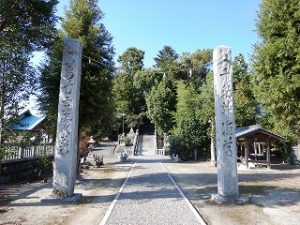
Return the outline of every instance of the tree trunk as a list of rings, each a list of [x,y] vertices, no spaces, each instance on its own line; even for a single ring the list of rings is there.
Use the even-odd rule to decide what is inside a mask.
[[[0,146],[1,148],[4,140],[3,139],[4,122],[4,107],[3,96],[1,92],[0,94]]]
[[[2,162],[1,162],[4,158],[5,156],[5,152],[3,148],[3,144],[4,142],[3,138],[4,126],[4,101],[3,103],[4,98],[3,93],[1,87],[0,90],[1,88],[0,92],[0,176],[2,173],[1,167]]]
[[[0,87],[0,148],[2,148],[2,145],[4,141],[3,138],[4,127],[4,123],[5,103],[5,95],[4,97],[5,89],[5,80],[4,82],[5,74],[4,75],[5,71],[6,73],[5,68],[6,70],[5,63],[4,61],[3,71],[1,71],[2,73],[2,78],[0,82],[1,82]]]

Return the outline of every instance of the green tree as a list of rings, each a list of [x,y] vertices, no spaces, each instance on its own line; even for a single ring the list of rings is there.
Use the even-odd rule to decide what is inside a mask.
[[[38,50],[42,49],[49,44],[49,40],[52,40],[54,29],[55,31],[54,25],[57,19],[57,18],[54,14],[55,7],[58,2],[57,0],[47,0],[49,1],[41,0],[10,0],[6,1],[2,0],[0,2],[0,44],[1,48],[4,46],[11,46],[22,48],[26,53],[30,54],[34,50]]]
[[[233,82],[234,90],[235,112],[236,127],[241,127],[256,124],[257,108],[257,103],[254,96],[253,89],[251,83],[251,79],[250,81],[251,76],[248,70],[248,66],[242,54],[238,54],[234,59],[233,64]]]
[[[204,124],[199,118],[192,116],[183,119],[177,126],[176,132],[172,139],[177,139],[177,143],[180,142],[179,145],[183,147],[180,150],[175,152],[183,159],[190,159],[193,154],[195,159],[201,158],[205,160],[208,156],[209,142],[208,128],[207,124]],[[171,148],[175,146],[171,144]],[[175,148],[176,150],[176,145]]]
[[[267,115],[269,115],[274,126],[280,127],[282,131],[289,127],[290,132],[298,136],[298,149],[300,146],[300,106],[299,102],[300,96],[300,37],[300,24],[299,20],[300,12],[298,0],[264,0],[261,5],[258,17],[257,29],[261,40],[256,46],[254,54],[254,68],[255,72],[253,81],[255,90],[255,96],[261,104]]]
[[[179,56],[173,48],[169,46],[164,46],[162,50],[159,51],[157,55],[154,59],[155,63],[155,67],[160,69],[161,71],[166,73],[169,77],[173,77],[176,78],[176,77],[181,75],[181,70],[179,60]]]
[[[177,89],[177,96],[176,114],[175,112],[176,123],[179,124],[186,118],[191,117],[196,117],[200,114],[199,101],[199,89],[194,86],[192,82],[177,81],[176,83]]]
[[[120,57],[119,55],[118,61],[121,65],[123,70],[128,73],[134,74],[138,71],[142,69],[144,64],[143,65],[144,56],[145,52],[136,48],[132,47],[130,48],[128,48]]]
[[[154,59],[155,63],[156,63],[155,67],[163,68],[168,64],[174,62],[179,59],[179,56],[174,49],[170,46],[164,46],[162,50],[159,51],[157,55]]]
[[[215,114],[214,91],[214,76],[212,72],[210,72],[206,77],[203,82],[203,83],[200,88],[200,96],[199,105],[201,113],[201,117],[204,123],[205,122],[214,121]]]
[[[9,123],[7,118],[11,118],[16,114],[20,108],[20,103],[26,101],[32,93],[35,87],[36,81],[36,74],[30,63],[33,51],[47,48],[49,43],[53,36],[54,26],[56,19],[54,12],[54,8],[57,3],[56,0],[43,1],[39,0],[22,0],[8,1],[0,0],[0,44],[1,48],[0,55],[0,134],[0,143],[3,143],[5,137],[3,136],[4,128]]]
[[[129,73],[121,73],[114,77],[113,86],[113,91],[115,106],[116,115],[120,120],[123,114],[125,114],[126,124],[131,127],[137,127],[141,124],[143,116],[143,106],[145,105],[145,101],[142,94],[139,89],[136,89],[133,84],[133,76]]]
[[[195,86],[194,82],[190,81],[177,81],[177,101],[175,117],[176,119],[176,127],[174,130],[174,134],[173,139],[177,139],[176,143],[181,142],[180,146],[184,146],[181,150],[176,152],[182,157],[188,159],[193,153],[195,157],[203,157],[207,156],[207,152],[209,139],[208,130],[209,126],[208,125],[209,123],[202,118],[202,110],[200,106],[200,99],[201,95],[199,87]],[[174,143],[172,147],[174,148]]]
[[[155,126],[157,130],[158,134],[162,136],[165,133],[169,133],[172,128],[174,124],[173,114],[175,110],[176,101],[175,88],[171,80],[165,76],[161,82],[156,86],[152,88],[146,100],[148,110],[147,112],[149,117],[151,121]]]
[[[121,72],[114,77],[113,88],[113,92],[115,105],[116,109],[117,117],[121,118],[123,113],[125,114],[126,124],[131,127],[138,127],[142,122],[143,117],[145,113],[145,99],[142,90],[134,85],[134,80],[135,74],[139,73],[143,66],[144,52],[136,48],[131,47],[126,50],[123,54],[119,56],[118,61],[124,71]]]
[[[205,79],[200,89],[201,94],[200,95],[200,102],[199,100],[201,111],[201,117],[202,123],[203,123],[209,124],[210,129],[208,129],[207,134],[208,132],[211,141],[210,145],[211,165],[215,165],[216,159],[215,138],[215,112],[214,91],[214,75],[211,71],[205,78]]]
[[[198,77],[202,79],[206,77],[207,75],[211,70],[212,60],[212,56],[213,50],[211,49],[200,49],[191,54],[190,58],[190,62],[192,67],[193,74],[191,75],[194,77]]]
[[[59,96],[60,76],[61,69],[62,65],[61,65],[63,53],[63,40],[64,36],[61,32],[57,32],[57,34],[52,44],[52,47],[47,51],[48,59],[43,62],[39,67],[39,70],[41,75],[39,81],[39,92],[38,97],[39,109],[47,115],[46,126],[47,132],[55,137],[56,133],[56,125],[58,105]]]
[[[87,130],[91,133],[100,135],[107,134],[113,127],[114,117],[111,90],[112,88],[112,75],[114,68],[113,58],[114,52],[112,45],[112,38],[101,21],[103,17],[103,13],[97,5],[97,1],[93,0],[74,0],[70,2],[70,7],[66,12],[66,16],[62,23],[62,31],[63,37],[67,36],[73,38],[79,39],[83,47],[82,73],[80,95],[80,104],[79,125],[81,129]],[[50,78],[46,76],[59,76],[59,67],[55,65],[61,57],[58,50],[56,54],[50,52],[50,61],[46,64],[41,77],[41,89],[47,90],[45,86],[56,86],[56,90],[60,89],[57,85],[57,78]],[[47,110],[46,114],[52,118],[57,116],[52,114],[57,106],[57,102],[51,102],[49,107],[41,107]],[[39,97],[41,104],[48,98],[56,98],[58,92],[51,92],[48,91]],[[61,46],[61,39],[58,38],[54,46]]]
[[[145,69],[138,71],[134,76],[133,84],[137,89],[141,90],[144,96],[147,96],[153,87],[157,85],[162,81],[163,77],[163,73],[157,70],[153,69]]]

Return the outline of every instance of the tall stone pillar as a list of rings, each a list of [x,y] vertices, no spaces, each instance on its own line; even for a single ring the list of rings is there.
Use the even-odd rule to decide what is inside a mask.
[[[215,136],[214,134],[215,130],[214,125],[215,127],[215,122],[214,120],[210,120],[211,122],[211,143],[210,147],[211,153],[211,166],[215,166],[217,165],[216,162],[216,157],[215,144],[215,140],[214,136]]]
[[[239,196],[237,170],[237,154],[235,132],[235,119],[234,114],[233,93],[231,57],[231,48],[224,46],[219,46],[214,50],[213,55],[214,85],[215,108],[216,136],[217,163],[218,171],[218,194],[212,196],[212,199],[218,203],[223,203],[235,201]]]
[[[79,102],[80,92],[81,70],[82,47],[78,40],[70,39],[65,39],[64,44],[63,58],[61,75],[59,99],[58,109],[57,128],[55,152],[53,187],[55,193],[61,196],[72,196],[74,193],[74,188],[76,177],[76,170],[78,150],[78,124]]]

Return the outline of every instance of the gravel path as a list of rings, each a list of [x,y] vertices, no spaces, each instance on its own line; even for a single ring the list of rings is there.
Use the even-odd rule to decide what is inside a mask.
[[[107,213],[111,213],[106,221],[105,217],[101,224],[112,225],[153,225],[197,225],[202,223],[199,220],[199,216],[189,204],[173,181],[161,162],[156,157],[138,157],[136,163],[123,187],[122,191],[119,195],[112,210]]]

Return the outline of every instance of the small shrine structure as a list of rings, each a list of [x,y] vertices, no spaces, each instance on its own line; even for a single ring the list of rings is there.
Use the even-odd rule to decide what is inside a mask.
[[[235,133],[236,139],[238,156],[245,162],[248,169],[249,167],[249,162],[253,162],[255,164],[266,164],[268,169],[271,169],[271,155],[272,147],[276,143],[285,141],[285,138],[282,137],[267,130],[261,125],[253,125],[237,128]]]

